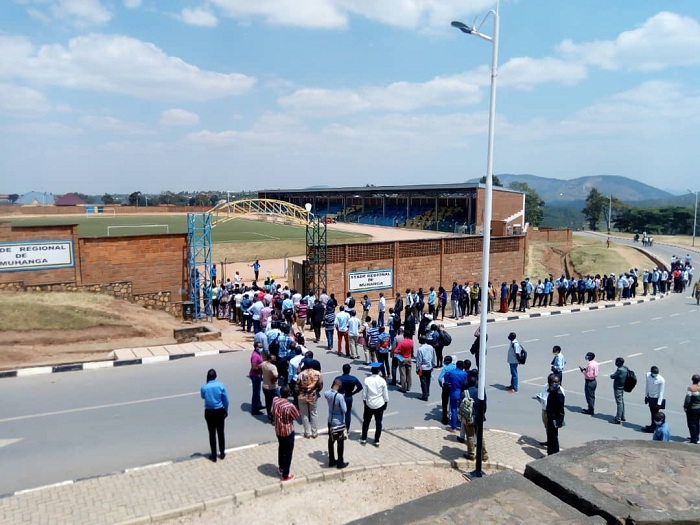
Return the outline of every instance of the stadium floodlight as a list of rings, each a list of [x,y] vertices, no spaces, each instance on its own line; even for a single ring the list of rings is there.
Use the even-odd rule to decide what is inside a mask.
[[[496,0],[496,8],[487,13],[479,24],[475,22],[472,27],[458,21],[452,21],[451,26],[466,34],[473,35],[492,43],[492,54],[489,117],[485,199],[483,219],[483,242],[482,257],[481,308],[479,335],[480,340],[479,355],[478,398],[477,402],[482,414],[485,403],[486,362],[487,314],[487,309],[482,306],[488,304],[488,294],[492,208],[493,155],[497,68],[499,37],[499,1]],[[477,449],[475,470],[470,473],[470,477],[483,477],[482,463],[483,422],[479,422],[477,429]],[[493,16],[494,24],[492,37],[480,32],[480,28],[489,16]]]
[[[309,213],[310,213],[312,208],[312,204],[307,202],[304,206],[308,214]]]

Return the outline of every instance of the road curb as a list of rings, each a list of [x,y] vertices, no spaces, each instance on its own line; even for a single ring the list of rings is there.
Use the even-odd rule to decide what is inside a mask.
[[[208,350],[200,352],[190,352],[179,354],[174,354],[167,356],[157,356],[109,361],[95,361],[47,366],[22,368],[11,370],[0,371],[0,379],[58,373],[121,367],[137,365],[146,365],[161,362],[172,361],[190,357],[204,357],[235,352],[238,350],[224,349],[219,350]],[[153,359],[153,357],[158,357],[158,359]]]

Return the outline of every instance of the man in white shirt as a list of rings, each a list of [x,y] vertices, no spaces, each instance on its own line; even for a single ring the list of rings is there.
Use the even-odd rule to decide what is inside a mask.
[[[388,405],[389,398],[387,383],[379,374],[381,363],[375,362],[370,364],[372,375],[365,379],[364,386],[362,393],[364,404],[364,408],[362,430],[360,444],[365,445],[367,441],[367,436],[370,422],[374,416],[375,421],[375,434],[373,443],[375,447],[379,446],[382,429],[382,422],[384,413]]]
[[[386,300],[383,293],[380,293],[378,303],[378,327],[384,326],[384,320],[386,308]]]
[[[659,374],[659,370],[657,366],[652,366],[646,375],[645,402],[649,407],[651,417],[651,421],[650,425],[642,429],[644,432],[653,433],[655,429],[654,417],[658,411],[665,407],[665,400],[664,396],[665,384],[665,379]]]
[[[345,340],[346,355],[350,357],[350,347],[348,333],[350,315],[345,311],[345,307],[341,304],[340,310],[335,319],[335,327],[337,331],[338,349],[338,355],[342,355],[342,341]]]
[[[360,324],[361,326],[360,320],[356,316],[355,310],[350,310],[350,318],[348,321],[348,330],[350,349],[350,357],[353,359],[360,359],[360,356],[358,348],[358,343]]]

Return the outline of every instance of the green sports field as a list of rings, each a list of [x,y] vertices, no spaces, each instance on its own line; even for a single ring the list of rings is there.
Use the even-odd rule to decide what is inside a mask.
[[[160,233],[187,233],[187,219],[185,215],[166,214],[135,216],[117,216],[90,216],[14,218],[8,219],[15,225],[35,226],[39,225],[78,224],[79,237],[124,236]],[[305,241],[305,228],[301,226],[242,219],[233,219],[216,226],[212,229],[212,243],[270,241]],[[367,236],[332,230],[328,229],[328,243],[363,241]]]

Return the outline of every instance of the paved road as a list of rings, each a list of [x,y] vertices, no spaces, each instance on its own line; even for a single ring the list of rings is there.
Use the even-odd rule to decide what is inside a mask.
[[[247,370],[248,352],[148,365],[0,380],[0,461],[6,474],[0,478],[0,494],[74,478],[85,477],[207,452],[207,441],[198,391],[208,368],[215,367],[228,387],[234,404],[228,422],[228,448],[274,439],[273,429],[261,418],[255,418],[246,413],[250,397]],[[697,325],[698,310],[689,296],[671,295],[663,300],[640,305],[489,325],[490,342],[487,384],[489,400],[488,426],[545,439],[537,402],[532,399],[546,380],[553,344],[561,345],[569,364],[564,380],[569,414],[566,427],[561,432],[562,445],[566,447],[601,438],[650,438],[637,430],[649,421],[648,411],[643,402],[643,383],[627,400],[628,424],[621,427],[607,423],[614,410],[610,381],[604,376],[615,370],[611,360],[623,355],[641,379],[652,364],[658,365],[667,381],[668,416],[675,439],[683,439],[687,434],[682,408],[683,396],[691,375],[698,372],[694,349],[698,339],[691,328]],[[414,392],[407,396],[393,392],[385,421],[388,427],[438,424],[439,419],[438,388],[434,382],[431,399],[427,404],[416,400],[418,386],[414,380]],[[602,363],[597,407],[600,414],[593,418],[577,412],[584,404],[582,380],[576,366],[583,363],[583,355],[591,349]],[[528,364],[521,368],[521,392],[511,396],[502,389],[510,380],[505,358],[507,333],[514,330],[529,352]],[[454,341],[449,351],[466,358],[474,327],[453,328]],[[330,382],[346,360],[312,347],[323,362],[324,378]],[[671,249],[655,249],[667,261]],[[355,369],[362,379],[369,371],[361,366]],[[320,408],[321,422],[325,421],[326,409]],[[360,424],[356,414],[354,427]]]

